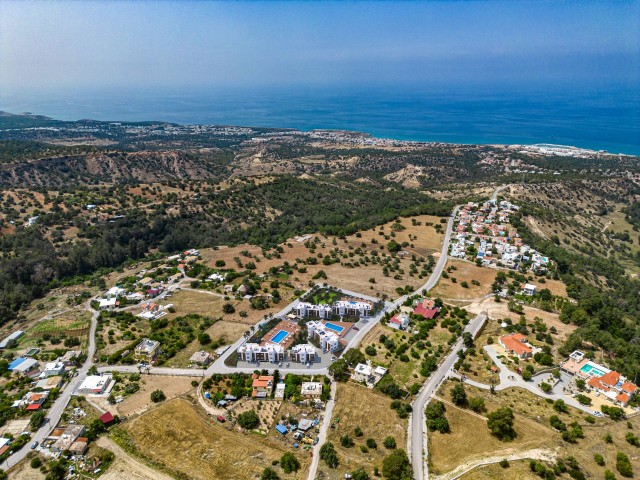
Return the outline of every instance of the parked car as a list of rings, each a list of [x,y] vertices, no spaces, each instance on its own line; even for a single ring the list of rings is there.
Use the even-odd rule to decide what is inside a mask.
[[[30,448],[32,449],[30,450],[33,450],[37,448],[39,444],[39,443],[40,442],[36,441],[32,443]]]

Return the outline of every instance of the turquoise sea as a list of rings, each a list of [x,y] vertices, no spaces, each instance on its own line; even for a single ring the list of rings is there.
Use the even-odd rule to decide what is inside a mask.
[[[216,124],[273,127],[286,127],[308,130],[316,128],[356,130],[387,138],[474,144],[512,144],[555,143],[611,152],[640,155],[640,89],[631,86],[579,87],[568,85],[551,87],[512,87],[506,88],[484,87],[368,87],[312,88],[290,87],[209,89],[204,88],[128,90],[116,89],[73,90],[42,93],[0,92],[0,110],[18,113],[27,111],[65,120],[87,119],[132,121],[157,120],[190,124]]]

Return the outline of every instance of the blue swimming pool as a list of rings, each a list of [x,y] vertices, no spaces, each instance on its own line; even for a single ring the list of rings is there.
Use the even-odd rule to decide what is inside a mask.
[[[344,329],[344,327],[339,326],[332,323],[327,323],[325,324],[326,328],[327,328],[336,332],[337,333],[341,333]]]
[[[281,343],[289,334],[290,333],[284,330],[280,330],[271,340],[272,342],[277,343]]]
[[[605,373],[597,368],[593,365],[589,363],[587,363],[579,370],[582,372],[586,374],[586,375],[590,375],[600,377],[602,377]]]

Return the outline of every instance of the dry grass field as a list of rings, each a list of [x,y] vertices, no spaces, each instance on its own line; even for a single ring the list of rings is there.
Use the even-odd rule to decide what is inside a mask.
[[[29,459],[26,459],[11,469],[8,473],[11,480],[41,480],[45,479],[45,474],[38,469],[31,468]]]
[[[266,466],[271,466],[271,462],[280,458],[283,453],[291,448],[255,434],[243,434],[228,430],[224,426],[211,421],[185,399],[174,399],[135,419],[125,427],[132,444],[141,454],[186,478],[201,480],[208,480],[214,478],[219,480],[252,478],[260,474]],[[309,458],[295,451],[302,467],[297,473],[285,475],[280,468],[275,467],[281,479],[305,479],[309,463]]]
[[[516,462],[510,462],[510,466],[505,469],[496,464],[483,467],[479,467],[460,477],[460,480],[536,480],[540,478],[530,470],[528,461],[518,461]]]
[[[244,398],[234,403],[234,404],[230,411],[234,417],[235,417],[247,411],[254,410],[260,419],[260,424],[256,430],[264,434],[267,434],[276,421],[282,404],[282,400],[261,400]],[[237,427],[240,429],[239,424]]]
[[[521,415],[516,414],[515,426],[518,436],[513,442],[503,442],[491,435],[485,421],[465,410],[446,405],[446,411],[445,415],[450,424],[451,432],[447,434],[442,434],[438,432],[430,432],[428,437],[431,468],[434,473],[445,473],[457,467],[463,463],[478,460],[488,456],[502,454],[507,455],[535,448],[541,448],[549,445],[549,439],[554,433],[550,427],[543,426]],[[490,403],[485,400],[489,412],[497,408],[496,403]]]
[[[383,445],[384,439],[388,436],[393,436],[396,441],[398,448],[406,449],[406,441],[407,421],[399,419],[394,411],[390,407],[391,399],[378,392],[359,385],[348,383],[339,383],[337,389],[336,402],[333,414],[334,421],[339,418],[336,428],[329,430],[328,441],[332,442],[336,449],[340,463],[336,469],[329,469],[324,462],[320,462],[319,471],[323,472],[326,479],[336,480],[344,478],[344,474],[363,465],[371,475],[375,466],[381,468],[383,459],[389,452]],[[377,449],[369,449],[367,453],[363,453],[360,448],[368,438],[373,438],[377,444]],[[340,437],[344,435],[348,435],[354,439],[355,447],[345,448],[340,445]],[[357,438],[354,434],[355,427],[361,427],[364,436]]]
[[[338,264],[327,266],[320,264],[308,265],[306,273],[296,272],[288,279],[295,288],[306,289],[310,280],[318,271],[323,270],[328,276],[326,282],[334,286],[377,296],[387,295],[393,297],[397,296],[395,288],[410,285],[416,287],[423,284],[425,280],[403,274],[401,279],[394,279],[392,275],[386,278],[382,274],[382,267],[378,265],[371,265],[352,268]],[[282,246],[284,251],[279,258],[266,259],[259,247],[248,245],[240,245],[236,247],[221,247],[217,249],[205,249],[201,251],[204,262],[212,268],[217,260],[223,260],[228,268],[236,265],[235,257],[244,262],[253,261],[256,265],[256,273],[265,273],[272,267],[281,267],[285,261],[294,264],[297,259],[305,259],[312,255],[301,238],[291,239]],[[405,230],[395,231],[393,239],[400,243],[406,241],[413,245],[404,248],[410,254],[400,260],[401,267],[408,273],[412,254],[425,257],[440,251],[443,235],[436,232],[434,226],[441,218],[424,215],[410,218],[402,218],[401,223]],[[373,229],[364,231],[341,240],[334,237],[323,237],[319,235],[309,235],[308,239],[318,238],[320,242],[316,247],[314,255],[320,254],[324,255],[337,248],[346,253],[360,247],[368,254],[374,250],[381,254],[388,251],[384,247],[388,241],[385,236],[391,237],[393,221]],[[376,284],[369,284],[368,278],[376,278]],[[348,259],[349,261],[358,260],[356,256]],[[413,219],[421,225],[413,225],[412,218]],[[291,300],[283,295],[284,302]],[[291,291],[285,290],[286,294],[290,295]],[[252,257],[246,256],[247,251]],[[427,226],[426,222],[434,225]]]
[[[121,403],[114,405],[109,405],[106,399],[100,398],[91,399],[103,408],[124,417],[142,413],[154,404],[150,400],[150,393],[158,389],[163,391],[168,400],[173,398],[195,390],[191,383],[194,378],[173,376],[147,375],[142,375],[140,382],[140,390],[133,394],[126,396]],[[201,377],[197,377],[196,380],[201,380]]]
[[[100,478],[103,480],[172,480],[172,477],[146,465],[126,452],[108,437],[100,437],[96,443],[101,447],[113,452],[116,457],[114,461],[105,473]]]
[[[448,279],[442,277],[434,289],[429,293],[434,297],[440,297],[444,299],[453,299],[462,300],[479,298],[491,292],[491,286],[495,279],[497,270],[486,267],[479,267],[471,262],[449,259],[447,262]],[[464,288],[461,284],[465,280],[468,284],[468,288]],[[472,284],[473,279],[481,284],[477,286]],[[456,280],[455,284],[452,279]]]

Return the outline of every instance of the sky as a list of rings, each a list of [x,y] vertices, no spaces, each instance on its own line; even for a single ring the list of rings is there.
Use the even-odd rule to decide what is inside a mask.
[[[146,88],[159,87],[256,87],[273,85],[470,84],[481,82],[565,82],[638,84],[640,77],[640,1],[542,1],[324,2],[251,2],[161,1],[117,2],[0,0],[0,88],[5,91],[48,90],[90,87]]]

